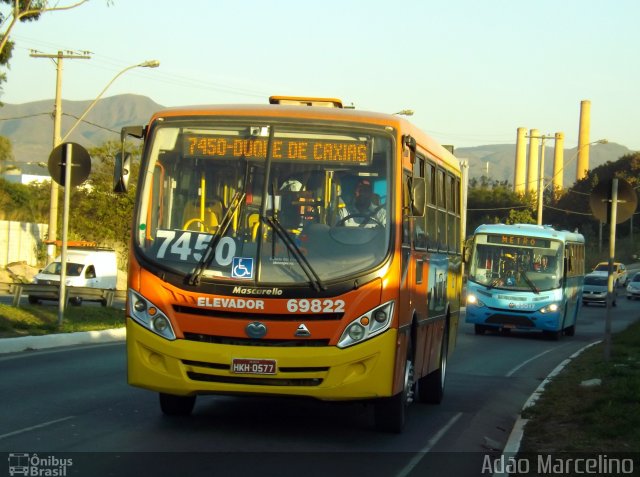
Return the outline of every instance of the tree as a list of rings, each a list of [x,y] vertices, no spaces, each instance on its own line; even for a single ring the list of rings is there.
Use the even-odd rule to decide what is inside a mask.
[[[69,5],[60,5],[49,6],[49,0],[0,0],[0,27],[5,29],[0,33],[0,65],[7,66],[12,55],[14,44],[9,38],[13,29],[18,22],[25,22],[38,20],[41,14],[47,12],[73,9],[87,2],[89,0],[81,0]],[[6,73],[0,73],[0,84],[6,81]],[[3,5],[10,5],[10,9],[5,6],[3,10]]]
[[[4,173],[6,169],[7,162],[12,161],[14,157],[13,155],[12,144],[9,139],[3,136],[0,136],[0,174]]]
[[[100,146],[89,150],[92,160],[92,170],[87,183],[73,189],[71,201],[73,205],[70,211],[70,233],[81,240],[94,241],[104,246],[113,246],[116,242],[124,248],[128,246],[135,194],[135,184],[131,184],[127,194],[120,195],[113,192],[113,182],[114,160],[115,154],[121,150],[121,143],[116,141],[110,141]],[[131,176],[137,178],[141,148],[128,141],[126,150],[134,157]]]
[[[479,179],[474,178],[469,181],[469,186],[467,204],[468,209],[467,222],[467,232],[472,233],[480,224],[491,223],[535,223],[531,214],[532,205],[527,198],[515,193],[507,181],[492,181],[484,176]]]

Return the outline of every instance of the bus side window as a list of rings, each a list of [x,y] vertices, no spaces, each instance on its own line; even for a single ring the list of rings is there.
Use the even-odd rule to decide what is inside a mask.
[[[423,216],[413,216],[413,223],[414,247],[419,248],[426,248],[427,244],[426,233],[426,215],[423,210]],[[424,170],[425,161],[423,157],[417,156],[413,167],[413,177],[419,180],[424,178]]]
[[[436,219],[435,196],[435,165],[428,161],[425,165],[426,197],[426,239],[428,248],[434,248],[436,239]]]

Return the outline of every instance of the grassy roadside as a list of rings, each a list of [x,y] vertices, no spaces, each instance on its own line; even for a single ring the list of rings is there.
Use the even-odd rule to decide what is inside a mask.
[[[58,328],[57,324],[58,316],[58,310],[57,306],[28,305],[17,308],[9,305],[0,304],[0,338],[25,336],[30,335],[42,335],[54,333],[64,333],[82,331],[99,330],[123,327],[125,322],[124,311],[118,308],[95,306],[69,306],[65,310],[62,327]]]
[[[520,453],[584,453],[589,454],[640,453],[640,321],[613,336],[611,359],[605,362],[602,343],[588,349],[572,361],[546,388],[541,398],[530,408],[523,412],[523,417],[531,420],[526,425]],[[602,385],[589,387],[582,386],[583,381],[600,378]]]

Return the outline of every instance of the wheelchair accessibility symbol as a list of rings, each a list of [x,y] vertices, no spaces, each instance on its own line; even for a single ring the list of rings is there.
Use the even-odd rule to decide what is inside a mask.
[[[232,263],[232,278],[253,279],[253,258],[248,258],[234,257]]]

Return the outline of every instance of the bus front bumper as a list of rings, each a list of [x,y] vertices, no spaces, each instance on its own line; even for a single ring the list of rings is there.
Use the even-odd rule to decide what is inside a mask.
[[[130,385],[169,394],[180,395],[213,394],[247,394],[305,396],[325,400],[351,400],[377,398],[391,395],[397,340],[397,331],[393,329],[357,345],[342,349],[333,346],[304,348],[300,347],[243,346],[205,343],[180,339],[169,341],[147,330],[130,319],[127,320],[128,381]],[[275,360],[275,374],[231,373],[232,359]]]
[[[465,322],[491,327],[500,328],[529,330],[533,329],[551,331],[557,331],[560,327],[560,313],[548,313],[546,314],[538,312],[526,313],[510,313],[509,310],[501,310],[484,307],[471,306],[467,305]]]

